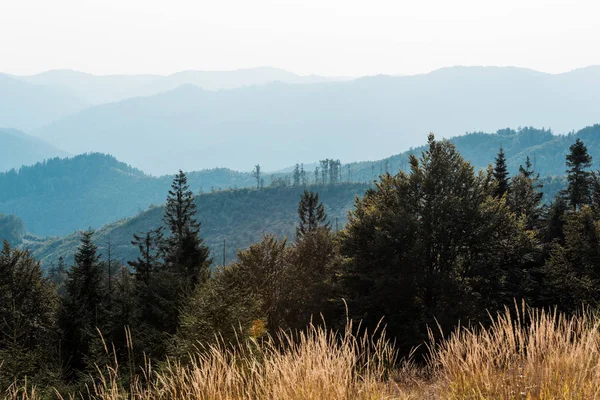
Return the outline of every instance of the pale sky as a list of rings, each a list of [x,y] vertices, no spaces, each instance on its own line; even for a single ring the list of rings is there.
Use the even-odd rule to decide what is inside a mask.
[[[167,74],[183,70],[226,70],[259,66],[273,66],[301,74],[316,74],[334,76],[356,76],[379,74],[413,74],[453,65],[509,65],[556,73],[600,63],[600,1],[594,0],[316,0],[0,0],[0,71],[16,74],[31,74],[50,69],[74,69],[96,74],[135,73]]]

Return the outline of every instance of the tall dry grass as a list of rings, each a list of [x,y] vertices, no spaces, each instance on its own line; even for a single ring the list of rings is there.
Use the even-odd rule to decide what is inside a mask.
[[[351,323],[344,332],[338,334],[321,327],[310,326],[308,330],[295,337],[282,333],[274,340],[257,341],[252,339],[241,340],[233,347],[221,343],[200,349],[186,365],[171,359],[160,367],[153,367],[148,361],[143,373],[133,374],[127,383],[119,376],[120,369],[115,360],[111,366],[98,369],[94,382],[80,397],[111,400],[122,399],[249,399],[479,399],[600,399],[600,321],[587,310],[572,318],[556,313],[523,308],[506,311],[498,315],[490,327],[457,328],[446,340],[428,345],[430,352],[427,366],[418,367],[408,362],[397,363],[395,347],[382,335],[355,335]],[[40,398],[35,389],[13,386],[6,394],[7,398],[35,400]]]
[[[504,313],[497,316],[490,328],[457,329],[448,339],[431,347],[430,365],[434,372],[436,391],[439,398],[450,399],[600,399],[600,320],[586,309],[577,315],[569,317],[559,313],[530,309],[523,306],[514,310],[506,309]]]

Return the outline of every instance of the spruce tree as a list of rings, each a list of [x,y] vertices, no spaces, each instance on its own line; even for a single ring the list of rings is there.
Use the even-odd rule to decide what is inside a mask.
[[[500,149],[495,159],[495,164],[494,168],[493,173],[494,178],[497,184],[496,193],[495,193],[497,197],[501,197],[509,190],[508,172],[506,164],[506,159],[502,146]]]
[[[309,232],[322,228],[329,230],[330,228],[330,224],[327,220],[327,215],[325,212],[324,206],[319,200],[318,193],[314,193],[310,191],[305,190],[301,197],[298,207],[299,225],[296,230],[297,238],[300,238]]]
[[[543,185],[539,183],[539,174],[534,173],[529,157],[526,158],[525,166],[521,165],[519,168],[519,172],[512,180],[507,197],[507,202],[512,210],[518,214],[524,216],[527,221],[527,228],[532,229],[537,226],[542,213],[542,205],[541,203],[543,195],[541,191]]]
[[[204,282],[208,276],[210,263],[208,247],[204,244],[204,240],[199,236],[200,224],[195,217],[196,207],[193,194],[189,188],[186,175],[180,170],[173,181],[167,200],[163,220],[170,232],[170,236],[166,240],[163,250],[166,267],[185,277],[188,285],[192,287],[200,282]]]
[[[574,144],[570,146],[570,152],[566,157],[566,161],[568,180],[567,196],[569,203],[573,210],[577,210],[582,206],[591,203],[591,188],[592,184],[590,168],[592,164],[592,158],[589,154],[587,148],[581,139],[578,138]]]
[[[134,271],[136,280],[148,284],[152,274],[158,266],[160,259],[160,248],[163,240],[162,227],[151,230],[142,235],[134,234],[134,238],[131,243],[134,246],[138,248],[140,255],[133,261],[128,261],[128,265],[132,267]]]
[[[297,163],[295,166],[293,173],[293,186],[296,187],[300,186],[301,182],[301,176],[300,165]]]
[[[93,366],[89,361],[93,342],[98,339],[97,329],[102,330],[107,318],[105,306],[106,300],[105,279],[97,247],[92,241],[93,231],[89,230],[82,233],[79,247],[75,256],[75,263],[69,272],[66,287],[66,295],[62,303],[59,318],[63,341],[62,346],[63,358],[68,364],[68,371],[82,371]]]

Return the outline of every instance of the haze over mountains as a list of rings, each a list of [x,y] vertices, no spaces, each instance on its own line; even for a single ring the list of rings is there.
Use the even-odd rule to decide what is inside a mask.
[[[207,90],[220,90],[255,85],[259,85],[278,81],[288,83],[310,83],[330,81],[330,78],[315,76],[302,76],[276,68],[266,67],[260,67],[227,71],[184,71],[166,76],[145,74],[135,75],[93,75],[81,72],[69,70],[53,70],[34,75],[15,77],[26,82],[46,86],[64,92],[81,99],[90,104],[99,104],[119,101],[129,98],[141,96],[148,96],[174,89],[182,85],[194,85]]]
[[[89,104],[79,98],[47,86],[43,86],[30,83],[0,73],[0,128],[10,128],[22,130],[31,130],[53,122],[62,117],[72,114],[89,106]]]
[[[42,160],[57,157],[67,157],[67,153],[52,146],[36,137],[31,136],[17,130],[0,128],[0,173],[15,168],[19,168],[24,165],[30,165]]]
[[[151,96],[135,98],[93,107],[31,132],[70,153],[97,151],[110,154],[146,172],[157,175],[175,172],[178,168],[194,170],[219,166],[248,171],[258,163],[268,170],[283,168],[298,161],[314,161],[335,154],[343,160],[379,159],[424,143],[427,134],[432,130],[440,137],[451,137],[470,131],[493,131],[506,126],[546,126],[561,134],[597,122],[600,99],[600,66],[556,75],[515,68],[456,67],[439,70],[428,74],[402,77],[379,76],[362,78],[345,82],[330,82],[299,85],[276,83],[218,91],[209,91],[188,85]]]

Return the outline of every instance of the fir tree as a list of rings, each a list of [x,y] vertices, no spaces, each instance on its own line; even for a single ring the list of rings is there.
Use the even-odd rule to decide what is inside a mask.
[[[301,197],[298,207],[299,225],[296,230],[297,237],[299,238],[303,236],[307,233],[321,228],[330,229],[330,224],[327,220],[327,215],[325,212],[324,206],[319,200],[318,193],[314,193],[310,191],[305,190]]]
[[[301,176],[300,165],[298,164],[296,164],[293,173],[293,186],[296,187],[300,186],[301,182]]]
[[[164,248],[164,258],[166,266],[187,278],[187,284],[193,286],[207,279],[211,261],[209,257],[209,251],[200,235],[200,223],[195,219],[196,207],[193,194],[188,185],[186,176],[181,170],[174,179],[168,196],[163,220],[170,232],[170,236],[166,240]]]
[[[494,178],[497,184],[496,193],[495,193],[497,197],[501,197],[509,190],[508,172],[507,168],[505,155],[502,146],[500,149],[495,159],[495,164],[493,172]]]
[[[135,273],[136,280],[148,284],[150,281],[151,275],[158,266],[160,259],[159,251],[163,241],[162,227],[151,230],[142,235],[134,234],[134,238],[131,243],[134,246],[138,248],[140,255],[133,261],[128,261],[128,265],[132,267]]]
[[[519,168],[519,172],[516,176],[512,178],[511,186],[507,196],[507,201],[511,209],[518,214],[524,216],[527,220],[527,228],[532,229],[537,226],[542,213],[542,205],[541,203],[543,195],[541,191],[543,185],[539,183],[539,174],[534,173],[529,157],[526,158],[525,166],[521,165]]]
[[[62,343],[63,358],[68,364],[68,370],[81,371],[93,367],[88,361],[91,354],[92,344],[98,337],[97,329],[101,330],[106,322],[107,313],[105,308],[106,294],[104,285],[105,279],[96,245],[92,241],[93,231],[89,230],[82,233],[79,247],[75,256],[75,264],[68,273],[68,279],[66,285],[66,296],[62,304],[59,317],[59,322],[62,329],[63,345]]]
[[[257,189],[261,189],[260,188],[265,185],[261,182],[262,180],[261,173],[261,169],[260,165],[257,164],[252,172],[252,176],[256,179],[257,185]]]
[[[577,210],[582,206],[591,203],[591,172],[587,170],[592,166],[592,158],[589,154],[587,148],[583,142],[578,138],[574,144],[570,146],[570,151],[566,158],[566,162],[568,178],[567,198],[573,210]]]

